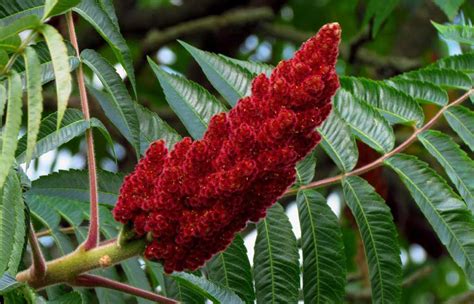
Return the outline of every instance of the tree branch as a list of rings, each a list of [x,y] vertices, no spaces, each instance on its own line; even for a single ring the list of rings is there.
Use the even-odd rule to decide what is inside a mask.
[[[92,287],[94,288],[99,287],[111,289],[123,292],[129,294],[133,295],[153,301],[165,304],[175,304],[179,302],[152,292],[138,288],[122,283],[115,281],[103,277],[87,274],[78,276],[73,282],[69,283],[74,286],[83,287]]]
[[[35,234],[34,228],[32,223],[30,221],[28,237],[32,253],[32,261],[31,272],[32,276],[39,279],[43,278],[47,270],[46,262],[41,250],[38,240]]]
[[[295,189],[290,189],[285,192],[284,196],[295,195],[299,190],[319,188],[337,183],[346,177],[360,175],[378,167],[383,165],[384,161],[396,154],[401,152],[417,140],[417,136],[421,133],[427,130],[433,126],[445,111],[451,107],[459,104],[466,100],[474,91],[474,89],[470,89],[464,94],[456,100],[440,109],[435,116],[428,121],[422,128],[418,129],[407,139],[396,148],[372,162],[355,170],[332,177],[320,180]]]
[[[157,30],[151,30],[146,36],[142,43],[145,54],[157,49],[166,44],[184,36],[189,36],[198,33],[218,30],[224,27],[239,25],[243,25],[251,23],[266,21],[274,18],[274,13],[269,7],[261,7],[259,8],[248,8],[232,10],[221,15],[214,15],[181,23],[177,25],[165,29],[161,31]]]
[[[381,56],[365,48],[359,48],[355,54],[354,52],[354,60],[363,64],[378,67],[389,67],[401,72],[418,68],[423,64],[418,60],[403,57],[393,56]],[[260,26],[261,31],[266,34],[273,37],[293,42],[299,44],[303,42],[313,35],[315,33],[304,32],[288,26],[265,23]],[[347,44],[341,44],[340,51],[342,57],[347,61],[351,55],[351,46],[354,42]],[[356,39],[360,39],[357,36]]]
[[[96,164],[93,137],[92,129],[87,129],[86,132],[88,166],[90,194],[90,219],[88,235],[83,245],[85,250],[89,250],[98,246],[99,239],[99,223],[98,200],[98,193]],[[82,110],[85,120],[90,120],[89,108],[87,94],[84,81],[84,75],[81,61],[76,72]],[[70,39],[73,46],[76,52],[77,57],[80,57],[80,53],[73,19],[72,12],[68,12],[66,16]]]

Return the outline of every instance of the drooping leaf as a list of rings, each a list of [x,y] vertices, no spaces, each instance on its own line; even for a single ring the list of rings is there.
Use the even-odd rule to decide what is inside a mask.
[[[253,79],[252,75],[246,70],[224,58],[216,54],[200,50],[184,42],[180,41],[180,42],[198,63],[206,76],[215,88],[227,101],[231,106],[235,106],[239,99],[250,94],[251,83]]]
[[[304,185],[309,183],[313,180],[315,172],[316,164],[316,159],[314,153],[310,153],[301,161],[297,163],[296,168],[296,184],[299,185]]]
[[[15,171],[10,169],[5,183],[2,189],[0,189],[0,272],[2,274],[6,271],[12,275],[16,274],[16,271],[20,262],[21,257],[25,240],[26,223],[25,222],[25,213],[22,195],[22,191],[20,183]]]
[[[10,77],[8,79],[8,102],[6,120],[2,135],[2,148],[0,158],[0,189],[2,188],[11,167],[15,159],[15,151],[17,147],[17,140],[21,126],[22,108],[22,96],[21,81],[20,77],[16,72],[12,72]]]
[[[130,50],[125,40],[122,36],[119,29],[110,18],[108,13],[100,6],[99,1],[93,0],[82,0],[80,4],[72,9],[79,14],[94,27],[97,32],[105,39],[112,49],[116,57],[125,70],[132,86],[135,98],[137,96],[135,75]]]
[[[99,0],[99,3],[103,10],[104,11],[106,12],[110,19],[117,28],[119,28],[118,18],[117,17],[115,12],[114,1],[112,0]]]
[[[402,154],[398,154],[388,159],[385,163],[393,169],[400,177],[408,189],[420,209],[433,228],[441,241],[445,246],[453,259],[465,272],[470,282],[474,282],[474,245],[473,241],[474,235],[474,223],[471,214],[466,205],[452,190],[440,176],[425,163],[412,156]]]
[[[253,284],[251,268],[247,255],[247,251],[244,245],[244,242],[241,236],[239,234],[225,251],[220,253],[215,256],[208,262],[206,267],[207,269],[209,280],[215,282],[232,290],[246,303],[254,303],[255,297],[255,293],[253,288]]]
[[[432,23],[437,30],[444,39],[456,41],[460,43],[466,43],[464,44],[474,45],[474,27],[467,25],[443,25],[432,21]]]
[[[426,69],[418,70],[402,74],[393,79],[403,78],[408,79],[412,79],[430,82],[437,85],[450,88],[455,88],[467,90],[472,87],[472,81],[470,77],[466,74],[460,71],[448,69],[440,68],[428,68]]]
[[[59,129],[56,129],[57,123],[57,114],[53,113],[44,118],[41,123],[38,135],[38,139],[35,147],[32,153],[32,158],[36,158],[47,152],[55,149],[68,142],[74,138],[83,134],[88,129],[91,127],[97,128],[102,133],[106,139],[110,143],[111,139],[104,125],[97,119],[93,118],[89,121],[84,120],[82,112],[76,109],[67,109],[63,117],[63,120]],[[27,143],[27,135],[25,134],[18,142],[18,148],[16,152],[16,158],[19,163],[25,162]]]
[[[382,25],[385,21],[390,15],[397,5],[400,0],[390,0],[386,1],[370,0],[367,6],[363,22],[363,25],[366,26],[373,17],[373,29],[372,33],[374,38],[376,36]]]
[[[347,91],[343,89],[339,89],[334,99],[335,108],[337,109],[340,115],[350,127],[353,133],[364,142],[377,151],[385,153],[393,149],[395,137],[392,129],[388,123],[378,112],[363,101],[353,96]]]
[[[100,100],[99,103],[103,108],[105,113],[112,113],[109,118],[135,149],[138,154],[140,149],[139,124],[137,114],[135,108],[135,103],[130,96],[122,80],[113,67],[101,56],[96,52],[92,50],[84,50],[81,54],[82,61],[96,74],[112,98]],[[113,101],[111,103],[106,101]]]
[[[343,302],[346,276],[344,249],[341,230],[336,216],[331,210],[323,196],[313,190],[303,190],[298,192],[297,201],[301,228],[303,257],[303,291],[305,303],[336,303]]]
[[[434,0],[434,1],[439,8],[441,8],[446,15],[451,20],[453,20],[457,13],[458,13],[459,9],[464,2],[464,0]]]
[[[361,178],[356,176],[350,176],[343,181],[344,196],[349,207],[356,220],[364,245],[365,253],[369,269],[372,293],[372,299],[374,303],[399,303],[401,294],[401,277],[402,273],[400,255],[396,230],[390,210],[383,200],[367,182]]]
[[[278,303],[297,303],[298,299],[298,291],[300,283],[299,268],[299,259],[296,241],[291,225],[281,205],[277,203],[267,210],[267,216],[257,224],[257,237],[255,245],[254,266],[254,273],[257,303],[273,304]]]
[[[69,58],[66,46],[61,35],[55,28],[49,25],[45,25],[40,29],[45,39],[51,54],[52,63],[55,76],[56,87],[58,108],[57,113],[58,117],[57,122],[57,128],[59,128],[63,117],[67,107],[68,100],[72,90],[72,79],[70,73],[69,62]]]
[[[438,161],[443,167],[451,180],[467,204],[472,213],[474,214],[474,179],[472,178],[474,171],[474,162],[449,136],[437,131],[429,130],[418,135],[418,138],[425,147]]]
[[[447,92],[438,86],[432,83],[420,80],[412,79],[394,78],[386,81],[387,84],[396,88],[396,89],[406,93],[406,94],[415,98],[418,102],[427,103],[431,103],[443,106],[448,103],[449,99],[448,98]]]
[[[46,0],[43,15],[43,20],[53,16],[60,15],[68,11],[73,7],[80,3],[82,1],[80,0]]]
[[[143,155],[151,143],[159,139],[163,139],[168,149],[171,149],[175,143],[176,143],[181,139],[180,135],[155,113],[136,103],[136,109],[140,125],[140,153]]]
[[[27,146],[25,154],[25,161],[28,165],[32,157],[33,151],[36,143],[41,121],[41,116],[43,108],[42,87],[40,75],[41,71],[40,61],[33,48],[27,48],[24,57],[26,70],[25,71],[27,86],[28,108],[28,119],[27,142]]]
[[[177,75],[170,74],[164,71],[149,58],[149,63],[152,68],[162,87],[169,105],[178,116],[185,126],[193,138],[198,139],[202,137],[212,116],[220,112],[226,111],[226,108],[213,96],[206,90],[197,84]]]
[[[244,303],[232,290],[227,288],[223,286],[218,285],[207,280],[201,277],[195,276],[189,273],[181,272],[172,274],[172,278],[175,280],[186,286],[195,290],[216,304],[222,303],[235,304]]]
[[[29,15],[35,15],[39,18],[43,15],[44,0],[11,0],[7,1],[0,1],[0,25],[5,26],[10,24],[16,20],[24,16]]]
[[[337,166],[341,170],[345,172],[352,170],[356,164],[358,159],[358,150],[353,136],[351,133],[351,129],[345,121],[340,116],[337,109],[333,109],[329,116],[317,130],[322,138],[320,145]]]
[[[60,171],[40,178],[32,182],[32,186],[30,190],[25,193],[25,197],[36,196],[41,196],[41,201],[49,197],[56,198],[60,201],[64,199],[72,200],[82,202],[89,202],[89,190],[88,173],[84,170],[69,170],[67,171]],[[120,187],[123,181],[123,175],[116,174],[106,171],[98,170],[98,185],[99,203],[113,206],[118,198]]]
[[[446,119],[451,127],[468,146],[470,147],[471,151],[474,151],[474,112],[465,107],[461,106],[453,106],[446,110],[443,115]]]
[[[382,82],[378,82],[367,79],[351,77],[341,77],[341,87],[352,93],[353,95],[362,100],[379,111],[391,124],[403,123],[405,124],[415,122],[418,127],[422,125],[424,121],[424,115],[422,109],[412,97],[387,85]]]
[[[0,40],[5,40],[10,38],[25,30],[37,28],[40,24],[40,20],[37,16],[33,15],[26,15],[14,21],[8,25],[0,27]]]

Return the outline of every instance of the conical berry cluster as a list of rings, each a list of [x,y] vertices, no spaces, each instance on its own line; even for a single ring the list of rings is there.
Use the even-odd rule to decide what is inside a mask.
[[[309,153],[321,139],[315,130],[330,113],[332,97],[339,86],[335,68],[341,31],[338,24],[332,23],[321,28],[317,35],[308,40],[295,55],[293,59],[280,62],[269,78],[263,74],[253,79],[251,96],[242,98],[230,112],[217,114],[211,120],[207,131],[201,140],[182,139],[169,153],[161,140],[152,144],[133,172],[124,181],[117,204],[113,212],[115,219],[123,223],[132,222],[137,235],[151,235],[153,240],[149,242],[145,252],[145,258],[161,261],[166,272],[192,270],[201,266],[214,254],[225,249],[233,239],[236,233],[244,228],[249,220],[255,222],[266,215],[266,210],[280,197],[295,180],[295,164]]]

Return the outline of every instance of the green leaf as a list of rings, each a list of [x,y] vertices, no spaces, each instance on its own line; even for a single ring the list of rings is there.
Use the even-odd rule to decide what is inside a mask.
[[[461,71],[467,73],[474,73],[474,53],[472,52],[470,53],[462,54],[443,58],[428,66],[428,68],[440,68],[456,70]]]
[[[470,147],[471,151],[474,151],[474,113],[467,108],[462,106],[455,106],[451,107],[444,112],[444,116],[451,127],[468,146]]]
[[[140,125],[140,153],[143,155],[151,143],[162,138],[165,142],[166,146],[170,149],[172,148],[174,144],[181,140],[181,136],[171,127],[155,113],[140,105],[136,103],[136,109]]]
[[[105,39],[112,49],[116,57],[125,70],[130,81],[135,97],[137,96],[135,75],[130,50],[125,40],[122,36],[119,29],[110,18],[106,11],[102,8],[96,0],[82,0],[80,4],[73,9],[95,28],[96,31]]]
[[[423,111],[414,99],[408,95],[391,87],[386,85],[382,82],[378,82],[363,78],[347,77],[341,77],[341,87],[352,93],[356,97],[364,101],[371,106],[378,110],[391,124],[395,124],[399,123],[406,124],[413,122],[419,127],[423,125],[424,119]]]
[[[32,157],[33,151],[36,143],[41,121],[41,116],[43,108],[42,88],[40,75],[41,71],[40,62],[36,53],[33,48],[26,48],[24,57],[26,70],[25,72],[27,85],[28,109],[28,119],[27,142],[27,146],[25,158],[25,161],[28,165]]]
[[[471,214],[466,205],[452,190],[440,176],[425,163],[412,156],[400,154],[388,159],[385,163],[393,169],[400,177],[410,192],[415,201],[454,260],[464,271],[467,275],[470,282],[474,282],[474,244],[472,241],[474,237],[474,223]]]
[[[88,172],[84,170],[70,170],[66,171],[60,171],[40,178],[32,182],[32,186],[30,190],[25,193],[25,197],[41,196],[41,199],[56,198],[60,201],[66,199],[83,202],[89,202],[89,191]],[[118,198],[120,187],[123,181],[123,176],[106,171],[98,170],[98,187],[99,201],[101,204],[114,205]]]
[[[467,25],[443,25],[432,21],[433,26],[434,26],[442,37],[447,40],[452,40],[457,42],[462,43],[473,45],[474,43],[474,27]]]
[[[24,16],[29,15],[35,15],[39,18],[43,15],[44,0],[11,0],[7,1],[0,1],[0,25],[5,26],[10,24],[16,20]]]
[[[79,292],[74,291],[53,299],[47,302],[49,304],[81,304],[85,303],[82,298]]]
[[[118,18],[117,17],[115,12],[114,1],[112,0],[99,0],[99,3],[103,10],[104,11],[106,12],[110,19],[117,28],[119,28]]]
[[[33,15],[27,15],[16,20],[10,24],[6,26],[0,27],[0,40],[5,40],[10,38],[25,30],[37,28],[41,23],[39,18],[37,16]]]
[[[201,277],[196,276],[188,273],[183,272],[173,273],[172,277],[173,279],[186,286],[195,290],[210,300],[214,303],[219,304],[219,303],[234,304],[244,303],[233,291],[223,286],[220,286],[209,281]]]
[[[429,103],[436,104],[442,106],[446,105],[449,100],[447,92],[438,86],[432,83],[420,80],[412,79],[394,78],[386,81],[387,84],[406,94],[415,98],[418,102],[425,103]]]
[[[110,136],[102,123],[93,117],[90,121],[84,120],[82,112],[76,109],[67,109],[65,113],[59,129],[56,129],[57,123],[57,113],[52,113],[43,119],[40,126],[37,142],[32,154],[32,158],[36,158],[47,152],[55,149],[68,142],[74,138],[82,135],[85,131],[91,127],[98,128],[107,140],[107,141],[111,141]],[[27,142],[27,133],[18,142],[18,148],[16,152],[16,158],[19,163],[25,162]]]
[[[10,170],[3,188],[0,191],[0,273],[4,273],[6,270],[13,275],[15,274],[21,259],[25,238],[26,229],[24,204],[23,203],[21,184],[14,170]]]
[[[464,0],[433,0],[439,8],[441,8],[446,15],[452,21],[458,12],[461,6],[464,2]]]
[[[213,281],[234,291],[246,303],[254,303],[255,297],[253,286],[251,267],[247,255],[247,251],[244,245],[243,238],[239,235],[237,235],[234,240],[225,251],[217,254],[206,265],[209,280]]]
[[[386,153],[393,149],[395,137],[392,129],[386,120],[373,108],[363,101],[353,96],[347,91],[343,89],[339,89],[334,99],[335,108],[336,108],[341,116],[351,128],[354,134],[371,147],[377,151],[382,153]]]
[[[9,37],[11,38],[0,40],[0,48],[9,52],[14,52],[17,50],[21,43],[21,40],[18,34],[14,36]]]
[[[222,55],[219,54],[219,56],[241,67],[249,72],[255,76],[259,74],[264,73],[268,76],[270,76],[274,68],[272,65],[265,64],[265,63],[250,61],[246,61],[233,58]]]
[[[44,25],[41,30],[50,51],[55,77],[58,107],[57,115],[58,113],[57,128],[59,128],[63,117],[67,107],[68,100],[72,90],[72,80],[69,67],[69,58],[66,46],[59,32],[53,27],[49,25]]]
[[[197,84],[180,76],[170,74],[164,71],[150,59],[148,60],[164,91],[167,100],[170,106],[183,123],[192,137],[196,139],[202,138],[207,128],[209,122],[213,115],[227,110],[217,99],[206,90]]]
[[[30,210],[32,216],[38,220],[43,226],[51,231],[51,235],[58,247],[58,249],[61,255],[67,254],[73,251],[74,247],[70,239],[63,234],[59,229],[59,225],[61,221],[61,217],[59,213],[55,210],[51,208],[49,204],[45,204],[38,199],[38,197],[32,197],[24,197]]]
[[[474,172],[474,161],[468,157],[468,156],[449,136],[437,131],[429,130],[418,135],[418,138],[432,156],[434,156],[443,167],[451,180],[467,204],[472,213],[474,214],[474,180],[472,176]]]
[[[308,154],[303,160],[297,163],[296,168],[296,184],[299,185],[304,185],[309,183],[313,180],[315,173],[316,164],[316,160],[315,156],[313,151],[313,153]]]
[[[68,11],[72,8],[77,5],[82,1],[80,0],[46,0],[45,3],[44,11],[43,16],[43,20],[53,16],[60,15]]]
[[[105,113],[112,113],[109,118],[119,130],[129,141],[135,149],[137,156],[140,150],[139,125],[137,114],[135,108],[135,103],[130,96],[122,80],[113,67],[101,56],[96,52],[92,50],[84,50],[81,54],[82,61],[97,75],[112,98],[109,100],[104,99],[99,101],[100,104],[103,108]]]
[[[22,108],[22,96],[21,81],[20,77],[16,72],[12,72],[10,77],[8,79],[8,104],[5,124],[2,135],[2,152],[0,156],[0,190],[3,185],[9,172],[10,168],[14,162],[15,158],[15,152],[18,143],[17,140],[21,126]]]
[[[356,220],[363,242],[368,265],[372,291],[372,299],[374,303],[399,303],[401,294],[401,279],[402,273],[400,255],[396,230],[390,210],[383,200],[367,182],[361,178],[356,176],[352,176],[345,179],[343,183],[344,197]]]
[[[3,274],[0,278],[0,295],[4,295],[9,292],[13,290],[21,287],[24,286],[24,283],[16,281],[16,279],[11,275],[7,273],[3,273]]]
[[[344,299],[344,291],[346,276],[344,249],[341,230],[336,216],[331,210],[323,196],[314,190],[303,190],[298,192],[297,199],[298,208],[301,227],[301,238],[303,254],[303,291],[305,303],[342,303]]]
[[[392,12],[398,4],[399,0],[392,0],[384,1],[374,0],[370,0],[367,5],[367,9],[364,17],[363,24],[364,28],[369,23],[370,19],[374,19],[372,34],[374,38],[380,29],[382,25]]]
[[[276,303],[297,303],[299,294],[300,276],[298,248],[289,220],[280,204],[276,203],[275,205],[267,210],[267,216],[260,221],[257,225],[257,237],[255,245],[254,266],[254,273],[257,303],[273,304]]]
[[[227,101],[231,106],[235,106],[238,100],[250,94],[251,83],[254,77],[246,70],[224,58],[216,54],[200,50],[184,42],[179,41],[194,58],[198,63],[206,76],[215,88]]]
[[[358,159],[358,151],[356,143],[349,126],[340,116],[337,109],[333,109],[329,116],[317,130],[323,139],[320,144],[324,150],[338,167],[338,168],[344,172],[348,172],[354,168]]]
[[[402,74],[393,79],[403,78],[419,80],[433,83],[433,84],[449,88],[454,88],[466,90],[472,87],[472,83],[471,78],[466,74],[460,71],[453,70],[449,69],[433,68],[425,69],[409,72]]]

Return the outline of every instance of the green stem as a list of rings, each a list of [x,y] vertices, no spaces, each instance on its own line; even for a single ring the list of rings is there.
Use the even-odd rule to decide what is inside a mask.
[[[141,254],[144,250],[145,246],[145,240],[142,239],[129,242],[121,246],[116,242],[106,244],[87,251],[81,246],[73,252],[65,256],[46,263],[46,271],[42,277],[35,277],[33,267],[17,274],[16,279],[21,282],[25,282],[30,286],[36,289],[40,289],[44,287],[61,283],[71,283],[82,273],[95,269],[108,267],[134,256]]]
[[[349,172],[340,174],[336,176],[323,179],[300,187],[287,190],[284,195],[285,196],[295,195],[300,190],[319,188],[337,183],[346,177],[360,175],[372,170],[384,164],[384,161],[396,154],[401,152],[417,140],[417,136],[421,133],[431,128],[438,120],[445,111],[451,107],[459,104],[466,100],[474,91],[474,89],[470,89],[460,97],[451,103],[441,108],[434,117],[431,118],[424,126],[419,129],[416,129],[412,135],[392,151],[382,156],[373,162]]]
[[[13,66],[16,60],[23,52],[33,39],[37,37],[37,32],[33,31],[26,38],[18,48],[12,55],[9,59],[7,63],[4,67],[2,71],[1,70],[0,75],[4,75],[8,73]]]

